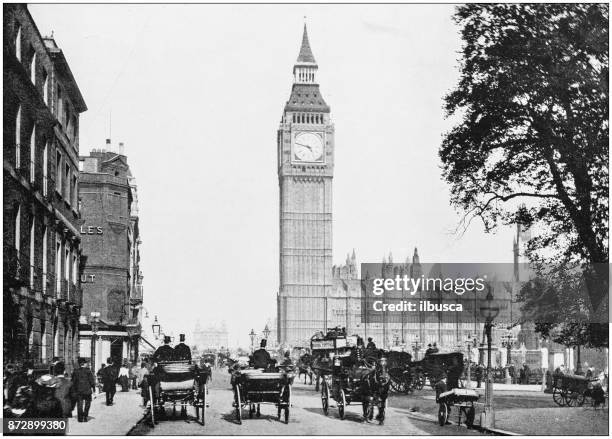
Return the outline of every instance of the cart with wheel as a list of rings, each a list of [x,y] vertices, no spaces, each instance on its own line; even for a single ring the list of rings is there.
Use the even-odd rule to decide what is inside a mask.
[[[173,361],[160,363],[148,377],[148,388],[149,398],[146,409],[146,417],[150,418],[153,427],[161,417],[165,417],[167,407],[172,407],[173,417],[176,417],[176,407],[180,407],[182,416],[187,416],[187,406],[192,405],[195,410],[195,418],[201,425],[205,426],[206,410],[208,406],[207,397],[207,390],[208,370],[200,368],[188,361]]]
[[[281,420],[284,413],[284,422],[288,424],[291,404],[291,382],[293,378],[293,372],[280,366],[277,372],[267,372],[260,369],[250,369],[238,370],[234,372],[232,379],[234,394],[234,405],[237,421],[241,425],[243,417],[242,409],[248,406],[248,412],[249,418],[258,417],[261,415],[260,408],[261,404],[272,404],[276,406],[278,419]]]
[[[584,405],[587,400],[593,405],[592,396],[597,385],[598,379],[590,379],[580,375],[560,374],[554,374],[552,378],[552,385],[553,389],[552,396],[555,403],[560,406],[579,407]]]
[[[462,416],[464,416],[465,424],[469,429],[473,427],[475,416],[475,410],[474,403],[480,398],[476,390],[455,388],[449,391],[444,392],[439,395],[436,402],[438,403],[438,420],[440,425],[443,426],[448,423],[451,407],[458,407],[458,425],[461,425]]]

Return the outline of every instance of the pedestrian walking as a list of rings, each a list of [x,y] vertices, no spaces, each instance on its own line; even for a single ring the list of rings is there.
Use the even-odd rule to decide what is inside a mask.
[[[124,362],[120,368],[118,373],[118,377],[119,383],[121,386],[121,391],[124,392],[128,392],[129,390],[129,372],[126,361]]]
[[[138,388],[138,373],[139,369],[136,362],[134,362],[131,369],[130,370],[130,375],[131,389],[133,390],[137,390]]]
[[[102,373],[103,389],[106,395],[106,405],[109,406],[113,404],[114,396],[116,392],[116,383],[118,375],[118,371],[113,363],[113,359],[109,357],[107,360],[108,365],[104,369]]]
[[[479,364],[476,366],[475,375],[477,383],[477,388],[480,388],[481,386],[481,381],[482,383],[484,369],[482,364]]]
[[[88,422],[88,415],[91,404],[92,394],[95,389],[95,379],[92,372],[84,358],[78,359],[79,368],[73,372],[72,379],[73,393],[77,401],[77,408],[78,422]]]
[[[72,417],[72,413],[73,409],[76,404],[76,396],[73,391],[72,380],[65,376],[65,367],[63,362],[57,361],[53,367],[53,374],[57,381],[57,385],[55,389],[55,396],[59,401],[62,407],[63,417],[67,418]]]
[[[63,413],[62,406],[55,394],[58,382],[56,378],[51,375],[47,374],[36,379],[32,386],[33,403],[30,407],[32,410],[28,413],[28,417],[37,418],[64,418]]]

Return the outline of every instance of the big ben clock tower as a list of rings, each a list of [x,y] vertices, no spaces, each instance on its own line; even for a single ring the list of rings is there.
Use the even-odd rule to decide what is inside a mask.
[[[332,288],[332,185],[334,158],[334,128],[330,118],[330,109],[321,95],[316,76],[318,67],[310,47],[305,24],[302,43],[297,61],[293,68],[294,81],[290,97],[285,106],[277,137],[279,186],[280,190],[280,282],[277,307],[278,339],[280,343],[296,344],[306,342],[315,332],[327,329],[327,300]]]

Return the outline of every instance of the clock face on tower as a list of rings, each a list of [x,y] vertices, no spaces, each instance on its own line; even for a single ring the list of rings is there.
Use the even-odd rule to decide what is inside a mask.
[[[323,143],[322,134],[310,132],[302,132],[297,134],[296,133],[294,144],[294,161],[307,162],[323,162]]]

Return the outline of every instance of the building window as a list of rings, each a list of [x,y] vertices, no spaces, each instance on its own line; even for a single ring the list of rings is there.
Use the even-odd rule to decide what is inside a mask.
[[[21,61],[22,57],[21,40],[21,27],[19,27],[17,31],[17,33],[15,41],[15,54],[18,60]]]
[[[70,256],[70,250],[68,245],[65,245],[65,250],[64,271],[64,277],[66,285],[66,299],[69,300],[70,296],[69,286],[70,276],[70,269],[71,265]]]
[[[64,123],[62,119],[63,113],[63,102],[61,88],[58,83],[57,90],[57,107],[56,116],[60,123],[61,124],[63,125]]]
[[[62,156],[60,151],[58,149],[56,152],[56,170],[55,174],[56,178],[56,192],[61,195],[62,195],[62,177],[61,164],[61,160]]]
[[[48,257],[47,253],[48,249],[48,231],[46,226],[43,226],[43,231],[42,254],[42,291],[45,295],[47,291],[47,269]]]
[[[47,341],[46,326],[43,319],[42,321],[41,319],[41,360],[43,363],[46,362],[47,356]]]
[[[59,331],[58,324],[57,321],[54,325],[53,334],[53,357],[59,356]]]
[[[43,155],[43,196],[47,196],[48,194],[48,151],[49,147],[48,142],[44,144]]]
[[[48,99],[48,76],[47,72],[43,69],[43,90],[42,88],[43,95],[43,99],[45,103],[48,107],[49,104]]]
[[[61,263],[62,259],[61,250],[61,242],[57,240],[56,245],[56,257],[55,261],[56,267],[56,297],[60,298],[61,296]]]
[[[75,286],[77,283],[78,268],[77,261],[77,256],[76,252],[73,252],[72,259],[72,282]]]
[[[34,84],[36,84],[36,53],[32,47],[33,53],[32,58],[30,66],[31,82]]]
[[[15,165],[16,169],[20,168],[21,154],[21,128],[22,116],[21,107],[18,108],[16,119],[16,147],[15,154],[16,152]]]
[[[31,220],[30,235],[30,246],[29,250],[30,254],[30,289],[32,290],[34,289],[35,269],[35,219],[33,216]]]
[[[83,172],[84,168],[84,160],[80,159],[82,160],[79,160],[79,162],[78,167],[80,172]]]
[[[71,187],[72,200],[71,204],[76,210],[77,206],[77,178],[76,174],[73,174],[72,178]]]
[[[19,205],[16,212],[15,219],[15,231],[14,235],[15,237],[14,244],[17,254],[18,258],[19,256],[20,249],[21,235],[20,231],[21,221],[21,206]]]
[[[67,203],[70,203],[71,200],[70,195],[71,197],[70,178],[70,167],[68,163],[65,163],[65,183],[66,193],[64,198]]]
[[[36,125],[34,125],[32,129],[32,131],[30,141],[30,182],[33,183],[35,182],[35,168],[36,140]]]

